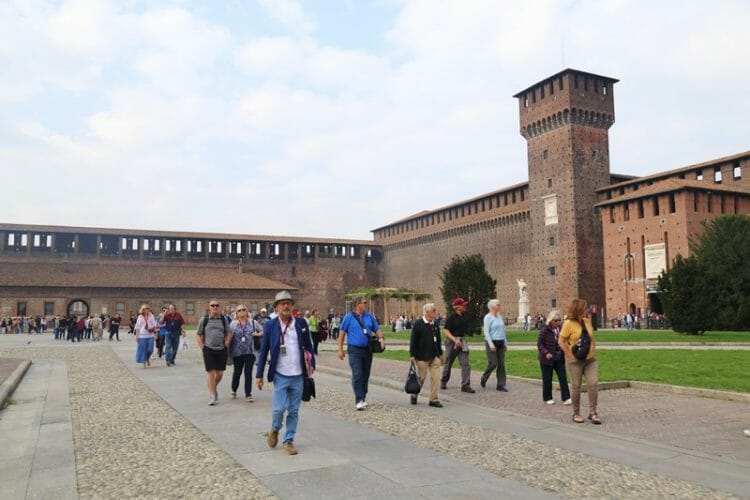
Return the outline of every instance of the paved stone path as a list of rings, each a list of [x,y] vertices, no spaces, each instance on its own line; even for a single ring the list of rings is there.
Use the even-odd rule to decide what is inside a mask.
[[[270,390],[254,391],[256,403],[228,399],[229,380],[222,381],[219,406],[208,407],[204,373],[196,349],[179,352],[176,367],[166,368],[161,361],[145,371],[133,361],[135,346],[131,336],[121,342],[74,345],[41,339],[26,347],[0,335],[0,357],[29,357],[35,361],[13,397],[16,402],[0,413],[0,498],[266,498],[488,498],[507,497],[530,498],[587,496],[592,497],[744,497],[750,489],[750,463],[744,454],[719,450],[696,451],[668,443],[670,438],[628,436],[621,396],[602,401],[603,426],[577,426],[569,422],[569,407],[542,405],[539,386],[523,389],[514,382],[508,395],[486,390],[472,396],[450,388],[444,393],[445,409],[408,405],[405,394],[388,386],[400,386],[405,364],[377,359],[374,370],[380,384],[371,386],[368,411],[355,412],[348,379],[348,365],[323,352],[317,377],[319,399],[303,405],[299,434],[295,442],[301,453],[293,458],[266,447],[264,434],[270,422]],[[673,414],[673,426],[694,425],[681,412]],[[740,424],[733,440],[750,447]],[[664,395],[647,392],[655,409]],[[582,471],[583,479],[568,473],[560,464]],[[734,403],[745,416],[750,405]],[[698,398],[687,398],[686,404],[693,405]]]

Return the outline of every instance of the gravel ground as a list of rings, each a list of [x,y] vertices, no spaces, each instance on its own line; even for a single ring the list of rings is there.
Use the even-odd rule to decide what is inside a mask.
[[[12,356],[36,359],[65,359],[68,363],[71,410],[79,496],[85,498],[273,498],[274,494],[225,452],[130,373],[109,348],[103,345],[78,345],[40,348],[7,349],[0,351],[0,356]]]
[[[35,348],[13,348],[0,350],[0,356],[68,360],[71,408],[79,494],[83,498],[273,498],[272,492],[131,374],[105,344]],[[414,410],[408,405],[394,405],[372,400],[370,409],[364,412],[352,411],[350,394],[323,386],[317,388],[318,396],[307,408],[336,415],[436,451],[468,464],[481,467],[500,476],[514,479],[563,497],[609,498],[733,498],[724,493],[525,439]],[[179,352],[179,357],[200,361],[200,353],[191,342],[191,350]],[[435,428],[454,430],[450,435],[440,432],[436,440]],[[173,449],[165,450],[165,443]]]
[[[672,479],[515,436],[470,425],[411,409],[408,405],[404,406],[385,404],[374,399],[366,412],[352,411],[351,394],[320,387],[317,391],[317,398],[308,407],[342,417],[406,440],[422,447],[431,449],[465,463],[481,467],[499,476],[514,479],[563,497],[576,498],[696,498],[708,499],[735,498],[728,494],[682,481]],[[451,429],[452,433],[436,432],[436,429]]]

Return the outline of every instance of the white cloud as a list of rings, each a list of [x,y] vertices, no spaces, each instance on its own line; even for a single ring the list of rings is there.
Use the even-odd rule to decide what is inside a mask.
[[[303,8],[300,2],[295,0],[258,0],[258,2],[266,11],[270,17],[297,33],[302,34],[309,33],[315,30],[316,23],[313,17],[304,12]]]
[[[724,2],[720,13],[710,2],[643,4],[639,2],[528,2],[517,5],[492,1],[460,2],[419,1],[388,4],[401,9],[371,47],[334,45],[318,32],[315,14],[327,7],[308,3],[309,14],[296,2],[260,1],[283,30],[239,31],[231,20],[202,16],[188,4],[150,2],[133,9],[118,2],[61,2],[0,3],[0,63],[6,71],[0,83],[0,169],[26,172],[37,182],[20,188],[4,219],[21,222],[287,234],[368,237],[368,230],[406,215],[519,182],[526,178],[526,144],[518,133],[518,108],[511,94],[563,68],[561,39],[565,40],[565,65],[622,79],[614,88],[618,121],[610,131],[612,171],[641,175],[746,150],[750,101],[744,97],[750,78],[747,23],[750,11],[745,2]],[[212,204],[209,194],[218,189],[229,202]],[[112,204],[111,190],[91,186],[113,186],[124,195]],[[61,190],[69,194],[66,204],[51,203]]]

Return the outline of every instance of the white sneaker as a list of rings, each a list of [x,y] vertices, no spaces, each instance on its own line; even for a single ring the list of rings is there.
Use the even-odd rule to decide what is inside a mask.
[[[357,401],[356,408],[359,412],[360,411],[364,410],[366,406],[365,405],[364,401],[359,401],[358,403]]]
[[[368,403],[364,400],[362,402],[364,408],[367,408],[368,407]]]
[[[745,436],[750,437],[750,429],[746,429],[743,431]]]
[[[551,399],[544,402],[548,405],[554,405],[555,403],[554,399]]]
[[[208,405],[210,406],[214,406],[217,402],[215,398],[211,397],[209,400]]]
[[[572,399],[571,400],[570,398],[566,400],[562,403],[565,405],[572,405]]]

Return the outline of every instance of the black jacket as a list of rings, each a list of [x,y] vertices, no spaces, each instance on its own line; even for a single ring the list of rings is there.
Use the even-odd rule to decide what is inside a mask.
[[[415,321],[412,331],[410,342],[410,356],[420,361],[431,361],[436,357],[440,357],[443,353],[439,326],[434,323],[427,324],[422,317]]]

